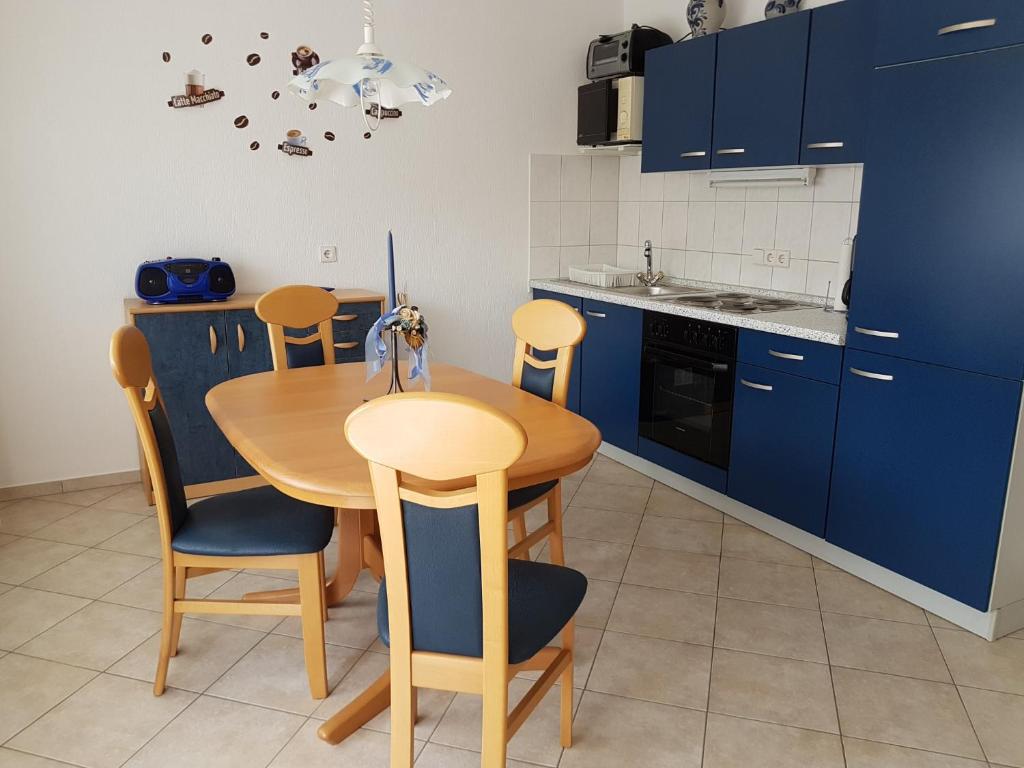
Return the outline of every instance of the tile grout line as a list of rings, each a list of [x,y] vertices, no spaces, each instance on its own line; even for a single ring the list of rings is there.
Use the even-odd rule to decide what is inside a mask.
[[[822,631],[822,638],[826,654],[826,662],[828,666],[830,683],[833,693],[833,703],[836,714],[836,719],[840,749],[844,766],[848,766],[845,749],[845,744],[843,736],[843,729],[839,713],[838,698],[834,678],[831,660],[827,633],[824,623],[824,613],[821,609],[821,600],[818,585],[817,574],[816,570],[812,566],[812,577],[814,581],[816,598],[818,605],[818,616]]]
[[[717,617],[720,597],[722,564],[723,557],[725,532],[726,525],[723,518],[721,525],[720,544],[718,560],[718,569],[716,585],[715,604],[714,616],[712,626],[711,655],[709,666],[709,673],[705,709],[704,733],[702,742],[701,763],[702,768],[705,764],[707,759],[708,727],[711,711],[711,695],[717,635]]]
[[[933,625],[926,615],[929,630],[942,658],[952,685],[969,723],[977,744],[985,761],[990,762],[987,753],[968,709],[963,699],[961,691],[937,636]]]

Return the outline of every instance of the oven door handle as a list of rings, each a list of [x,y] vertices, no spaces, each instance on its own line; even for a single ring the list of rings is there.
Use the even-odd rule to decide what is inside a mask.
[[[644,346],[644,358],[645,364],[656,363],[671,365],[677,367],[690,367],[712,373],[726,373],[730,371],[731,367],[729,363],[717,362],[678,352],[653,344],[649,344]]]

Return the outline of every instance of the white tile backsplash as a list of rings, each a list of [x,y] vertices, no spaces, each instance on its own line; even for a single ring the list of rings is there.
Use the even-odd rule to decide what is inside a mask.
[[[566,276],[569,264],[608,263],[641,270],[643,240],[650,239],[654,246],[654,264],[669,276],[824,296],[828,282],[835,280],[835,267],[844,239],[857,233],[863,166],[832,166],[818,168],[813,187],[765,187],[710,189],[707,172],[640,174],[640,157],[609,157],[532,155],[530,159],[530,276],[536,278]],[[773,268],[760,263],[753,250],[765,248],[788,250],[791,254],[789,268]]]

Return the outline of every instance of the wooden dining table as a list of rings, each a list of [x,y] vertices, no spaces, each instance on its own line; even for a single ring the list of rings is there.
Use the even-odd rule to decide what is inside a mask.
[[[261,373],[225,381],[209,391],[205,402],[216,423],[239,454],[274,488],[297,499],[336,509],[338,557],[336,569],[326,584],[327,601],[332,607],[343,603],[363,569],[369,569],[379,581],[384,573],[368,464],[347,444],[343,429],[347,416],[365,401],[385,395],[391,378],[385,372],[368,381],[364,363],[349,363]],[[495,407],[515,418],[526,430],[528,442],[524,455],[509,469],[509,489],[515,489],[563,477],[587,465],[600,444],[601,435],[595,426],[575,413],[507,384],[455,366],[435,363],[431,366],[432,390],[470,396]],[[390,705],[389,673],[384,674],[347,706],[320,727],[318,734],[325,740],[337,744]],[[442,484],[421,480],[425,488],[459,489],[473,485],[472,477]],[[281,600],[285,591],[298,600],[297,589],[245,595],[248,600]],[[402,381],[407,381],[407,366],[401,362]],[[411,388],[423,388],[417,381]]]

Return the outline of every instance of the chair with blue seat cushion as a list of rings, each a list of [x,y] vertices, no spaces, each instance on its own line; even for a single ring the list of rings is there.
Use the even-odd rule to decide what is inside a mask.
[[[262,294],[255,304],[255,312],[262,321],[267,323],[274,369],[281,370],[323,365],[335,363],[335,348],[333,340],[333,319],[338,309],[338,301],[333,294],[319,287],[304,285],[287,285]]]
[[[578,311],[563,302],[540,298],[520,306],[513,315],[512,324],[516,339],[512,384],[527,392],[565,407],[568,399],[568,391],[575,350],[586,334],[586,322]],[[508,498],[509,519],[513,526],[514,544],[509,553],[514,557],[529,559],[532,546],[549,539],[551,562],[564,565],[564,549],[562,541],[562,504],[560,479],[512,490]],[[546,500],[549,520],[532,532],[527,531],[526,512]],[[539,351],[556,353],[552,359],[542,360],[534,354]]]
[[[295,500],[267,486],[209,498],[188,507],[170,423],[153,371],[148,344],[140,329],[127,325],[114,333],[110,347],[110,359],[115,378],[127,396],[156,498],[164,580],[163,624],[154,693],[161,696],[165,689],[170,658],[176,655],[184,613],[205,613],[291,615],[300,616],[309,686],[314,698],[326,698],[327,688],[324,625],[327,617],[324,602],[324,550],[333,535],[334,513],[331,509]],[[299,601],[286,603],[187,599],[186,579],[215,571],[235,568],[296,569],[299,577]]]
[[[429,688],[483,695],[482,767],[505,768],[506,744],[557,680],[561,679],[561,746],[570,747],[573,681],[573,617],[586,593],[586,577],[564,566],[510,559],[507,552],[508,469],[525,452],[526,436],[522,426],[503,412],[464,396],[438,393],[403,393],[375,399],[350,414],[344,430],[350,445],[369,462],[382,540],[385,575],[378,597],[378,625],[382,641],[390,647],[391,768],[411,767],[417,688]],[[519,671],[538,671],[542,674],[510,714],[508,710],[508,683]],[[410,484],[426,480],[433,486],[468,477],[476,479],[471,489],[441,491]],[[560,636],[561,646],[549,645]]]

